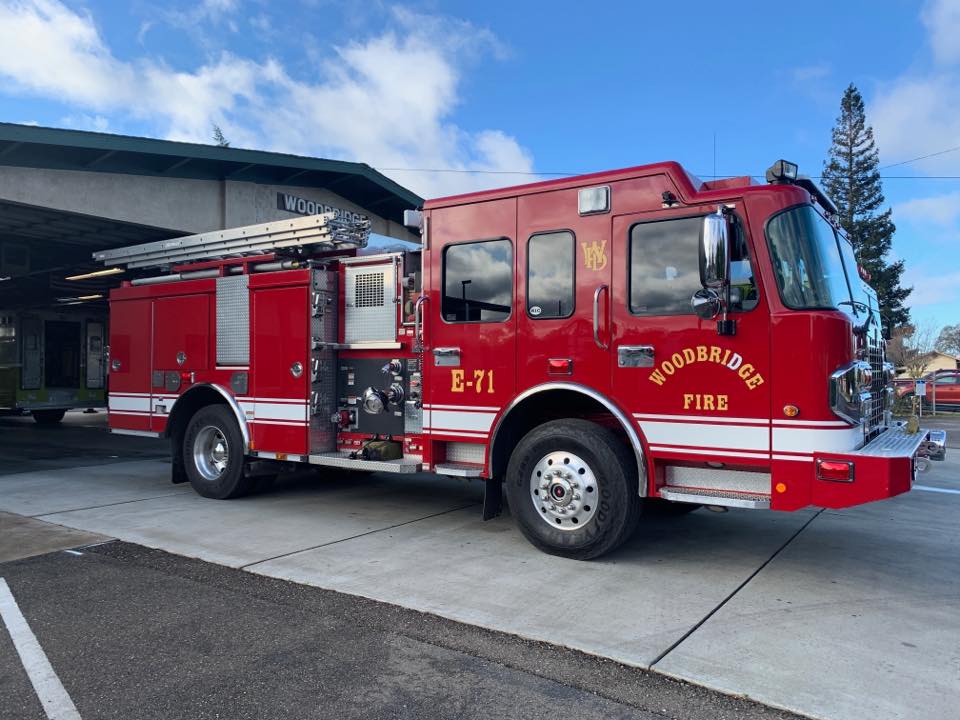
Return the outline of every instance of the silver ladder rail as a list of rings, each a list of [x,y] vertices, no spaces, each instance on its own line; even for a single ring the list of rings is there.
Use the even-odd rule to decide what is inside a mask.
[[[310,246],[330,250],[365,247],[370,233],[370,220],[357,221],[340,219],[333,212],[197,234],[115,249],[93,252],[94,260],[109,265],[124,265],[130,268],[142,268],[168,266],[173,264],[262,254],[282,249]]]

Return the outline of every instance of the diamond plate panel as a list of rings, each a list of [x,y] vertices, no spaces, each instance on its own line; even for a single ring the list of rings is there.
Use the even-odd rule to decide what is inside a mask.
[[[418,434],[422,432],[423,412],[422,408],[417,406],[417,401],[405,401],[404,406],[404,432],[407,434]]]
[[[916,433],[911,434],[907,432],[905,427],[898,426],[888,429],[862,448],[848,454],[884,457],[912,457],[917,451],[921,444],[927,438],[927,432],[922,430]]]
[[[485,459],[485,444],[457,442],[448,442],[446,445],[446,461],[453,463],[461,462],[470,463],[483,464]]]
[[[311,453],[326,453],[336,450],[336,427],[330,420],[337,407],[336,385],[337,365],[337,354],[332,348],[322,346],[312,350],[310,367],[311,379],[309,443]],[[311,304],[311,338],[321,343],[335,343],[337,339],[337,273],[323,270],[315,270],[313,274]]]
[[[730,492],[745,492],[763,494],[769,494],[771,485],[771,475],[767,473],[759,473],[729,470],[694,468],[675,466],[665,466],[665,482],[667,486],[691,487],[707,491]]]
[[[217,365],[248,365],[250,352],[249,346],[250,340],[248,275],[244,274],[217,278],[216,297]]]

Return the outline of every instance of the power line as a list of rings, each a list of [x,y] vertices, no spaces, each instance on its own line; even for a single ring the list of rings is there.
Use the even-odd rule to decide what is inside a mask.
[[[891,164],[879,167],[878,170],[882,170],[903,165],[930,158],[946,154],[960,150],[960,146],[955,147],[906,160]]]
[[[568,177],[598,172],[594,170],[565,172],[498,170],[447,168],[387,168],[381,167],[377,170],[384,172],[408,172],[503,175],[511,175],[535,177]],[[960,180],[960,175],[929,176],[925,175],[882,175],[880,179],[934,180]],[[695,173],[698,178],[713,179],[732,177],[750,177],[756,179],[764,180],[766,176],[741,173],[734,173],[722,175],[706,175]],[[885,167],[892,167],[960,149],[959,147],[891,165]],[[808,176],[812,179],[821,180],[825,176]]]

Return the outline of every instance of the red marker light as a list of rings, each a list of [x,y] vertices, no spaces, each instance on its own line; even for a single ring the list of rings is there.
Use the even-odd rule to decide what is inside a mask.
[[[817,479],[838,482],[853,482],[854,478],[854,468],[853,463],[848,461],[829,460],[817,459]]]
[[[573,360],[568,358],[552,358],[548,360],[548,374],[555,375],[572,375],[572,370]]]

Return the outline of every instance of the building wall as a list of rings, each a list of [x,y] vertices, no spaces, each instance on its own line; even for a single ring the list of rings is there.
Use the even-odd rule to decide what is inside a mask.
[[[200,180],[91,172],[10,167],[0,167],[0,199],[19,203],[169,229],[189,234],[298,216],[278,208],[277,193],[285,193],[367,216],[371,219],[373,232],[390,237],[416,242],[417,238],[401,225],[354,204],[329,190],[307,187],[262,185],[248,182]]]
[[[960,361],[956,358],[947,354],[937,352],[930,357],[923,373],[925,375],[936,372],[946,370],[957,370],[960,366]],[[898,369],[898,378],[906,378],[910,377],[909,373],[903,368]]]

